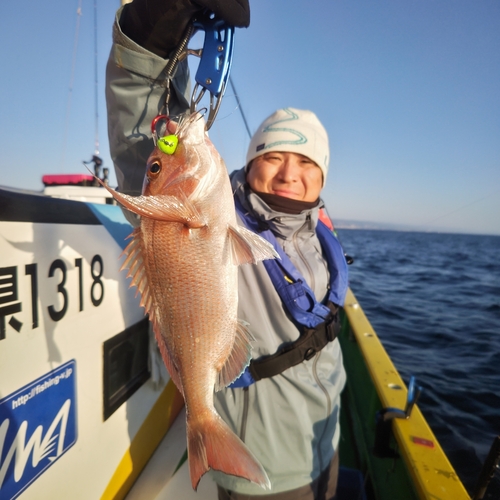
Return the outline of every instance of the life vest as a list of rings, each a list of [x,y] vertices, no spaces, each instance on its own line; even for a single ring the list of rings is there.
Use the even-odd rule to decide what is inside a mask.
[[[262,262],[281,300],[300,332],[298,339],[281,347],[276,353],[251,360],[250,364],[239,378],[230,385],[231,388],[248,386],[258,380],[276,375],[291,367],[311,358],[337,336],[340,326],[338,315],[338,308],[343,305],[348,285],[347,263],[341,245],[330,229],[320,219],[317,224],[316,232],[326,259],[330,276],[328,294],[324,304],[316,300],[314,293],[279,244],[271,230],[262,228],[258,221],[244,211],[239,200],[235,199],[236,211],[247,228],[255,232],[272,244],[281,259],[269,259]]]

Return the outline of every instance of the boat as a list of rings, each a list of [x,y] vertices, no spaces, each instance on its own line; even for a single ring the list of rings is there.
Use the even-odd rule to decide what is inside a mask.
[[[50,195],[0,187],[0,499],[78,498],[107,500],[217,498],[216,487],[208,474],[204,476],[196,493],[191,489],[186,458],[184,401],[162,365],[158,370],[159,353],[152,338],[148,320],[125,273],[120,270],[121,254],[131,229],[120,208],[111,203],[103,187],[77,185],[91,180],[76,175],[52,180]],[[340,339],[348,381],[342,397],[339,498],[377,499],[465,499],[470,497],[418,408],[418,386],[412,379],[406,387],[365,315],[353,292],[349,290],[343,312]]]
[[[151,383],[148,365],[149,324],[134,292],[128,288],[126,275],[120,271],[119,257],[131,228],[118,206],[105,203],[104,188],[88,187],[88,198],[96,200],[95,190],[99,189],[101,203],[76,201],[62,197],[64,188],[68,198],[75,186],[62,186],[58,197],[6,189],[0,191],[0,498],[75,498],[75,492],[82,492],[82,498],[99,498],[131,441],[162,393],[162,388]]]

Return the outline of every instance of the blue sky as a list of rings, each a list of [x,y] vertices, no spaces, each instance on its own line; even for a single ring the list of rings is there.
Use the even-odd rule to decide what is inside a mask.
[[[355,220],[407,226],[415,229],[490,234],[500,234],[500,2],[496,0],[387,0],[373,1],[331,0],[250,0],[252,13],[251,28],[236,31],[232,77],[252,131],[275,109],[288,106],[315,111],[330,135],[332,161],[323,197],[334,220]],[[81,160],[89,160],[94,151],[94,23],[93,0],[83,0],[72,89],[69,93],[79,0],[52,0],[36,1],[1,0],[0,9],[0,185],[40,190],[44,173],[85,173]],[[249,140],[230,88],[210,134],[231,171],[243,165]],[[112,167],[107,142],[104,73],[111,42],[111,29],[118,0],[98,0],[98,84],[100,152],[106,166]],[[199,37],[190,44],[194,48],[201,45]]]

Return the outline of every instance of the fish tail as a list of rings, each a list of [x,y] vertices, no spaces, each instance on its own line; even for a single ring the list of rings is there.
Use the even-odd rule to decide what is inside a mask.
[[[265,471],[246,446],[231,430],[219,415],[211,413],[211,418],[195,421],[188,416],[187,421],[187,434],[189,467],[192,487],[196,490],[201,477],[210,469],[245,478],[261,486],[266,489],[270,489],[270,482]]]

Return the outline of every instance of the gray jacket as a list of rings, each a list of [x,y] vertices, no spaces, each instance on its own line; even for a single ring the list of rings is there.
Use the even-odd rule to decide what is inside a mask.
[[[328,466],[338,445],[340,433],[339,424],[340,394],[346,380],[339,343],[336,339],[313,358],[287,370],[275,377],[261,380],[246,389],[225,389],[215,395],[216,407],[221,416],[246,443],[267,471],[272,484],[271,494],[307,485]],[[140,194],[147,159],[153,148],[149,127],[152,119],[157,115],[163,103],[165,89],[159,84],[166,61],[144,50],[126,37],[115,22],[114,41],[107,69],[107,85],[108,127],[111,155],[114,162],[120,191],[133,195]],[[233,187],[244,208],[267,222],[285,251],[320,300],[327,294],[328,271],[315,230],[319,208],[292,215],[274,212],[255,194],[245,195],[244,170],[239,170],[232,178]],[[295,340],[300,333],[289,319],[263,264],[240,266],[239,279],[239,317],[248,322],[255,339],[253,354],[255,358],[275,352],[282,343]],[[173,82],[175,92],[171,99],[171,114],[180,113],[188,107],[189,79],[186,65],[181,65]],[[213,476],[220,485],[233,491],[256,495],[270,493],[246,480],[214,472]]]
[[[146,162],[154,147],[150,129],[152,120],[158,115],[164,103],[166,90],[163,84],[165,67],[168,61],[142,48],[122,33],[118,22],[122,8],[117,12],[113,30],[113,43],[106,70],[106,96],[108,123],[108,132],[111,157],[114,163],[119,188],[121,192],[131,195],[140,195],[145,174]],[[188,63],[184,60],[179,66],[172,83],[173,91],[170,101],[170,115],[177,115],[189,108],[190,90]]]
[[[337,449],[340,435],[339,423],[340,395],[345,382],[345,375],[339,343],[336,339],[313,358],[287,370],[274,377],[260,380],[246,389],[226,389],[216,394],[216,407],[221,416],[245,442],[265,468],[271,481],[273,493],[300,487],[310,483],[327,467]],[[315,231],[319,208],[303,211],[299,216],[275,212],[255,194],[246,195],[243,169],[232,175],[232,186],[243,207],[256,217],[266,221],[292,262],[306,280],[320,301],[326,296],[329,275]],[[254,338],[253,358],[275,353],[282,343],[297,340],[299,332],[288,316],[263,264],[242,265],[239,272],[239,318],[248,322]],[[267,493],[259,487],[243,479],[218,473],[212,473],[218,484],[232,491],[257,495]]]

